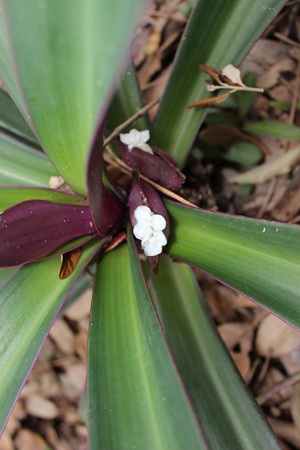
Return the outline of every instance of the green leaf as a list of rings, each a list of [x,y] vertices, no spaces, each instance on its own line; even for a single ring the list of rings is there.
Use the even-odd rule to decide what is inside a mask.
[[[1,312],[0,325],[0,431],[4,426],[8,416],[34,362],[53,320],[58,313],[64,299],[80,274],[98,249],[100,244],[99,239],[85,247],[75,271],[66,280],[60,280],[58,276],[60,265],[60,258],[55,258],[36,263],[25,265],[0,291],[0,308]]]
[[[2,1],[0,7],[0,31],[1,29],[0,38],[0,78],[4,83],[18,107],[28,124],[29,120],[28,112],[24,103],[20,87],[18,84],[15,74],[14,62],[9,45],[9,33],[7,27],[7,22],[5,16],[5,8]]]
[[[50,177],[57,175],[57,172],[45,156],[44,154],[19,141],[0,132],[0,185],[10,185],[15,186],[20,185],[49,186]]]
[[[167,257],[162,255],[160,259],[158,276],[151,273],[151,283],[154,301],[173,356],[197,415],[210,449],[243,449],[256,450],[260,448],[273,450],[281,448],[258,406],[249,392],[223,344],[208,312],[191,269],[185,265],[171,262]]]
[[[15,204],[28,200],[43,200],[55,203],[64,204],[70,204],[86,206],[87,204],[84,200],[72,195],[67,194],[63,192],[43,188],[25,187],[18,188],[10,187],[2,187],[0,190],[0,210],[3,210]]]
[[[0,88],[0,128],[9,133],[23,140],[28,141],[36,146],[39,145],[37,140],[32,131],[24,119],[19,110],[10,97],[7,92]]]
[[[258,122],[254,122],[250,123],[243,127],[244,131],[253,133],[264,136],[269,136],[274,138],[285,139],[291,141],[300,141],[300,127],[277,121],[260,121]]]
[[[128,0],[120,2],[119,0],[64,0],[44,0],[30,1],[25,3],[21,0],[6,0],[5,5],[5,18],[1,21],[8,24],[9,45],[3,27],[1,33],[3,50],[0,62],[0,76],[6,84],[13,75],[12,67],[15,67],[14,81],[8,88],[18,106],[22,107],[16,80],[20,82],[27,107],[27,119],[31,124],[50,159],[66,181],[79,193],[86,194],[86,159],[99,119],[99,114],[103,114],[117,80],[118,68],[121,59],[128,49],[135,19],[141,0]]]
[[[16,270],[19,270],[15,268],[17,267],[12,267],[14,268],[9,268],[1,269],[0,272],[0,286],[9,279]]]
[[[210,126],[227,124],[235,127],[239,127],[240,125],[240,120],[236,112],[222,111],[218,111],[211,110],[207,115],[205,119],[205,124],[209,125]]]
[[[166,344],[134,250],[131,236],[129,236],[129,246],[124,245],[105,255],[98,268],[91,314],[91,326],[89,348],[88,399],[88,410],[90,426],[90,450],[102,448],[118,450],[125,446],[144,450],[189,449],[201,450],[206,447],[200,434],[195,418],[178,377]]]
[[[263,155],[260,149],[254,144],[245,141],[241,141],[233,144],[228,148],[228,150],[223,153],[223,157],[227,160],[235,162],[240,164],[247,165],[252,165],[257,164],[263,159]]]
[[[111,132],[118,126],[135,114],[144,106],[138,81],[135,69],[132,63],[130,64],[122,77],[120,85],[110,106],[106,121],[110,132]],[[125,130],[129,131],[133,128],[140,130],[149,129],[149,122],[146,115],[145,116],[140,117],[129,125]]]
[[[279,101],[269,100],[268,102],[270,106],[274,107],[272,108],[277,108],[281,109],[285,111],[290,111],[291,107],[291,103],[287,102],[283,102]],[[300,102],[299,100],[296,104],[296,109],[299,110],[300,108]]]
[[[188,109],[187,105],[198,100],[209,97],[205,83],[208,75],[200,71],[199,64],[209,65],[221,70],[227,63],[239,64],[248,51],[278,12],[285,2],[284,0],[233,0],[229,1],[219,0],[214,0],[213,7],[211,0],[202,0],[197,2],[196,6],[191,16],[174,63],[174,67],[156,117],[152,138],[152,143],[167,151],[182,165],[195,137],[206,112],[206,108]]]
[[[257,92],[245,91],[241,91],[234,94],[237,96],[239,113],[239,118],[244,119],[247,115],[254,101],[257,96]],[[252,72],[247,72],[243,77],[243,81],[246,86],[252,87],[256,87],[256,74]]]
[[[255,301],[264,307],[300,329],[300,310],[299,306],[300,292],[300,230],[298,226],[215,213],[182,206],[167,202],[167,207],[172,219],[170,244],[168,250],[170,254],[202,269]]]

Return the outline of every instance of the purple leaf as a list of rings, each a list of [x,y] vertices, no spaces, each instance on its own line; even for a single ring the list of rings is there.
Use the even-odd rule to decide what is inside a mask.
[[[29,200],[17,204],[3,211],[0,215],[0,267],[9,267],[22,264],[45,256],[59,247],[77,238],[87,235],[95,234],[96,231],[89,206],[68,205],[58,204],[42,200]]]
[[[179,170],[174,159],[167,153],[155,147],[152,147],[154,154],[152,155],[138,148],[134,148],[129,152],[127,145],[123,144],[118,138],[117,140],[118,146],[121,152],[123,158],[127,165],[134,169],[139,170],[141,174],[142,174],[153,181],[173,191],[176,191],[180,189],[185,179],[184,175]]]
[[[121,202],[115,194],[104,186],[102,178],[103,170],[103,128],[101,127],[95,139],[90,152],[88,164],[87,177],[88,194],[89,202],[95,225],[100,236],[104,236],[118,223],[123,220],[124,212],[124,208]]]

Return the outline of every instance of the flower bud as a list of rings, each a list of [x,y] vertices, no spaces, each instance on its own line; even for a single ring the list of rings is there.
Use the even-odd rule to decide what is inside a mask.
[[[185,179],[184,175],[179,170],[174,159],[169,154],[158,148],[154,147],[150,147],[152,153],[142,148],[145,144],[149,148],[148,144],[140,142],[139,147],[133,147],[133,144],[125,144],[130,141],[121,136],[128,136],[126,135],[120,135],[122,138],[117,140],[119,148],[123,158],[127,165],[133,169],[137,169],[142,174],[153,181],[173,191],[176,191],[180,189]]]

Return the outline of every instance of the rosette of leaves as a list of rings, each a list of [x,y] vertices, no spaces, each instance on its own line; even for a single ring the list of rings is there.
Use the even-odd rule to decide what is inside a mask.
[[[87,414],[90,448],[194,449],[211,448],[280,448],[262,413],[249,393],[222,344],[208,313],[190,268],[161,255],[157,275],[153,273],[148,262],[140,263],[140,249],[132,233],[134,212],[141,202],[156,214],[165,216],[168,242],[163,248],[165,253],[201,269],[246,295],[295,326],[299,326],[300,233],[298,227],[202,211],[173,201],[160,188],[167,180],[169,192],[175,187],[170,182],[180,177],[175,161],[182,166],[203,118],[204,110],[191,111],[186,106],[205,93],[204,79],[198,72],[198,63],[220,68],[229,63],[238,64],[284,3],[270,0],[241,2],[217,0],[212,10],[210,1],[198,1],[191,15],[154,123],[150,126],[145,116],[135,121],[134,128],[141,130],[150,129],[150,147],[162,149],[174,159],[157,150],[157,156],[166,163],[171,173],[156,178],[144,155],[121,151],[126,165],[126,174],[132,182],[131,194],[128,182],[121,186],[110,181],[103,158],[103,129],[114,129],[141,107],[141,94],[132,67],[120,83],[121,66],[129,63],[130,43],[142,1],[46,0],[8,0],[1,3],[0,77],[18,110],[14,106],[6,92],[1,91],[0,131],[0,203],[0,253],[1,269],[0,315],[0,421],[3,428],[49,330],[67,297],[84,275],[85,271],[96,263],[93,302],[91,311],[87,384]],[[50,176],[62,175],[71,192],[48,188]],[[154,179],[155,189],[147,187]],[[158,170],[165,165],[158,161]]]

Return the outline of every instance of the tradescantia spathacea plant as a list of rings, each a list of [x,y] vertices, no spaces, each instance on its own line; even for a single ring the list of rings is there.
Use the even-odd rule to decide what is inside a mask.
[[[262,413],[249,393],[222,344],[208,313],[190,268],[174,259],[196,266],[247,296],[292,325],[299,327],[300,230],[296,226],[204,211],[187,204],[175,193],[184,181],[181,169],[206,112],[202,109],[188,109],[187,105],[206,96],[205,74],[199,73],[198,64],[220,68],[229,63],[237,65],[283,5],[285,1],[267,0],[201,0],[196,1],[177,53],[167,87],[162,97],[154,123],[150,124],[142,109],[141,94],[130,59],[130,45],[144,2],[139,0],[2,0],[1,5],[0,78],[22,115],[16,109],[5,91],[1,91],[0,114],[0,278],[0,421],[3,428],[49,330],[67,297],[83,282],[87,268],[94,273],[94,290],[90,322],[87,386],[87,414],[90,449],[258,449],[281,448]],[[56,183],[60,174],[65,182],[60,189]],[[134,116],[127,127],[117,128]]]

